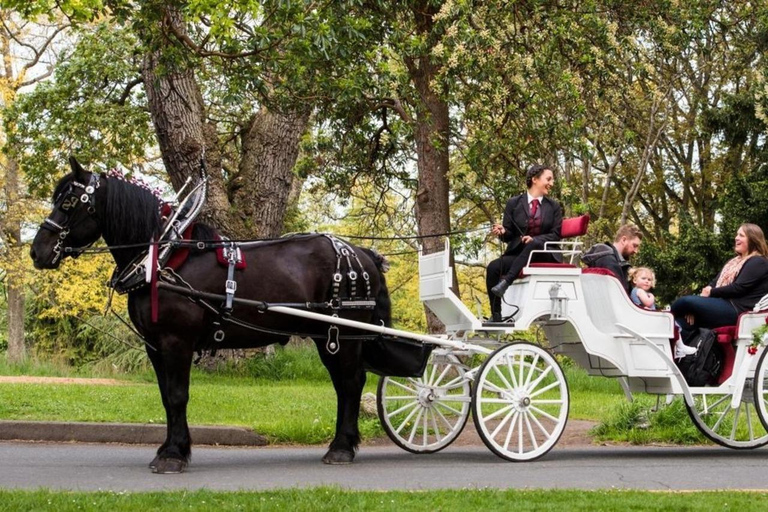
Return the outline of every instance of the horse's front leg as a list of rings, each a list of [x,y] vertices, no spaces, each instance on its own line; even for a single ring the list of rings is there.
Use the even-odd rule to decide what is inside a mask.
[[[153,472],[160,474],[171,474],[183,472],[189,461],[191,453],[191,441],[187,419],[187,406],[189,398],[190,373],[193,354],[193,348],[179,337],[166,335],[160,338],[157,347],[159,352],[156,356],[159,364],[154,363],[166,413],[167,423],[167,437],[150,466],[154,465]],[[157,371],[158,365],[163,371]]]
[[[154,347],[159,344],[154,340],[151,341],[146,348],[148,356],[152,364],[156,374],[159,389],[163,406],[166,413],[166,424],[168,424],[168,413],[169,407],[167,399],[166,380],[165,371],[161,355]],[[166,438],[162,445],[158,448],[156,455],[153,460],[149,463],[149,469],[155,470],[160,457],[159,454],[164,451],[169,442],[169,436],[167,432]]]
[[[317,344],[321,359],[329,372],[337,395],[337,412],[335,436],[322,460],[327,464],[348,464],[353,461],[360,439],[358,423],[361,396],[366,380],[366,374],[363,368],[361,349],[359,342],[346,342],[341,344],[341,348],[337,354],[329,354],[325,347],[325,340],[318,340]]]

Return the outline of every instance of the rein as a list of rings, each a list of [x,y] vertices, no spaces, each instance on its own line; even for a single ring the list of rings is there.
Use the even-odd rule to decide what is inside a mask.
[[[283,237],[276,238],[229,239],[225,240],[167,240],[153,241],[141,243],[95,247],[88,246],[76,248],[72,247],[64,248],[65,253],[102,253],[117,249],[124,249],[143,248],[151,246],[170,246],[174,248],[194,248],[201,250],[226,247],[233,243],[246,247],[250,245],[262,245],[266,243],[278,243],[289,239],[290,234]],[[340,238],[362,240],[368,240],[391,241],[421,239],[452,236],[480,231],[487,231],[488,227],[479,227],[474,229],[458,230],[426,235],[414,235],[387,237],[359,236],[351,235],[340,235]],[[324,236],[324,233],[306,233],[297,236]]]

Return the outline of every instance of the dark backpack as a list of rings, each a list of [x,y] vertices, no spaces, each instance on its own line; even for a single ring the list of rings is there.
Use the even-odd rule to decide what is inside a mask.
[[[711,329],[700,328],[687,336],[683,341],[688,346],[697,347],[697,352],[681,359],[676,363],[689,386],[702,386],[712,384],[717,384],[717,380],[722,369],[723,351],[717,340],[717,334]]]

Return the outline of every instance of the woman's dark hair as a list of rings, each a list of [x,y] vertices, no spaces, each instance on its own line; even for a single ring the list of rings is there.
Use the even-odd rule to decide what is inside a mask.
[[[526,184],[527,188],[531,187],[533,183],[533,179],[539,177],[544,171],[548,170],[552,170],[550,166],[545,165],[541,164],[533,164],[527,169],[526,174]]]

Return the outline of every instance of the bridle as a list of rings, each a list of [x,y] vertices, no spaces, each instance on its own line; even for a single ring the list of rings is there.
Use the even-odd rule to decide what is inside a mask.
[[[52,251],[55,255],[51,264],[56,264],[62,256],[65,241],[73,226],[74,213],[80,205],[88,205],[86,210],[89,215],[95,214],[94,199],[94,194],[100,186],[100,179],[98,173],[92,173],[88,184],[84,185],[73,179],[55,201],[53,211],[60,210],[67,220],[60,224],[54,221],[49,217],[44,220],[40,227],[57,235],[58,239]],[[79,256],[80,252],[74,252],[73,257]]]

